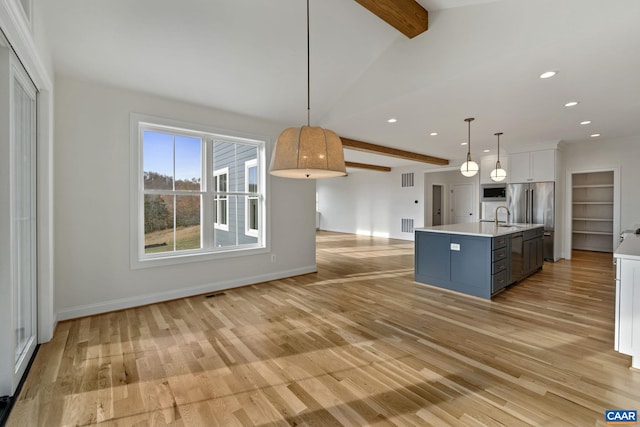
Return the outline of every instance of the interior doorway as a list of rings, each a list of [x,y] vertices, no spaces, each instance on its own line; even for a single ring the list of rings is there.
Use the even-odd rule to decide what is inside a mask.
[[[573,173],[571,177],[572,193],[572,249],[606,252],[613,252],[618,242],[617,237],[618,233],[614,233],[615,213],[615,200],[614,170],[602,170],[577,173]]]
[[[432,187],[432,226],[442,225],[444,223],[442,218],[443,208],[443,186],[435,184]]]

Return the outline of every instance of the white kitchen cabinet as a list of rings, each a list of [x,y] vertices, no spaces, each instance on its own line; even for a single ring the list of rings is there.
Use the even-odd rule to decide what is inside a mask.
[[[640,369],[640,255],[634,255],[640,248],[640,237],[631,236],[626,239],[615,253],[617,267],[616,286],[616,302],[614,347],[616,351],[632,356],[631,364],[633,368]]]
[[[515,153],[508,156],[508,163],[509,167],[507,177],[507,181],[511,183],[541,182],[548,181],[555,181],[555,150],[549,149],[529,152]]]
[[[497,159],[497,155],[491,155],[480,158],[480,184],[491,184],[497,182],[490,180],[490,174],[495,168]],[[508,173],[508,161],[507,156],[502,156],[501,154],[500,160],[502,168]],[[508,176],[504,182],[510,181]]]

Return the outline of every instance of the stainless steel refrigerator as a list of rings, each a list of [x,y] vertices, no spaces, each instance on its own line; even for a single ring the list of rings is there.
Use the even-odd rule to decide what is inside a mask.
[[[554,243],[555,209],[554,202],[555,182],[538,182],[536,183],[512,184],[507,184],[507,202],[511,215],[511,221],[515,223],[523,223],[544,224],[544,259],[554,261]]]

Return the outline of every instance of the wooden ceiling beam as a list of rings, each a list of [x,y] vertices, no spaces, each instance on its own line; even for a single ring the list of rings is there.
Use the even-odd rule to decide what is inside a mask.
[[[347,167],[362,169],[365,169],[386,172],[390,172],[391,168],[390,167],[377,165],[368,164],[353,162],[345,161],[346,168]]]
[[[449,160],[422,154],[407,151],[384,146],[364,142],[347,138],[341,137],[343,148],[351,149],[361,151],[409,160],[443,166],[449,164]]]
[[[414,0],[355,0],[361,5],[399,31],[409,38],[412,38],[428,30],[428,11]]]

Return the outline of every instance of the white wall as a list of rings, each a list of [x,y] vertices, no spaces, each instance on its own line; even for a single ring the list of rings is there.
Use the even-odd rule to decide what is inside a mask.
[[[59,319],[64,319],[267,280],[315,271],[315,244],[314,185],[312,181],[269,178],[267,195],[270,208],[270,253],[251,256],[136,270],[130,270],[129,259],[129,129],[130,113],[135,112],[264,137],[271,141],[267,146],[267,162],[270,158],[273,142],[284,127],[235,114],[178,102],[128,90],[103,86],[65,76],[57,76],[55,107],[55,284],[55,306]],[[277,254],[277,262],[271,262],[271,253]]]
[[[568,177],[572,173],[606,169],[612,169],[619,168],[620,174],[619,186],[620,208],[620,230],[630,228],[635,224],[640,224],[640,200],[638,186],[640,182],[640,168],[636,165],[640,155],[640,135],[629,137],[605,140],[572,143],[563,145],[563,168]],[[565,207],[566,211],[565,241],[564,245],[566,258],[570,256],[570,244],[571,230],[570,217],[571,213],[570,206],[570,189],[566,189]],[[568,179],[566,185],[571,185]]]
[[[316,187],[318,192],[320,217],[320,228],[324,230],[380,236],[408,240],[413,240],[413,233],[401,232],[401,218],[414,219],[414,227],[422,227],[424,206],[423,171],[419,168],[395,168],[390,172],[381,172],[362,170],[350,170],[348,176],[344,177],[317,181]],[[414,171],[414,187],[401,187],[401,174]]]
[[[318,181],[316,185],[319,199],[320,226],[322,230],[388,237],[406,240],[414,240],[414,234],[401,232],[401,219],[405,218],[414,219],[414,228],[431,226],[432,184],[443,184],[444,211],[443,220],[447,223],[453,222],[449,217],[449,191],[454,184],[469,183],[474,184],[473,193],[475,198],[473,203],[474,220],[479,220],[479,203],[478,199],[479,185],[478,177],[466,178],[460,174],[458,170],[453,170],[427,173],[423,167],[394,168],[389,173],[363,170],[350,170],[347,177]],[[407,172],[414,172],[414,187],[401,187],[401,175]]]

